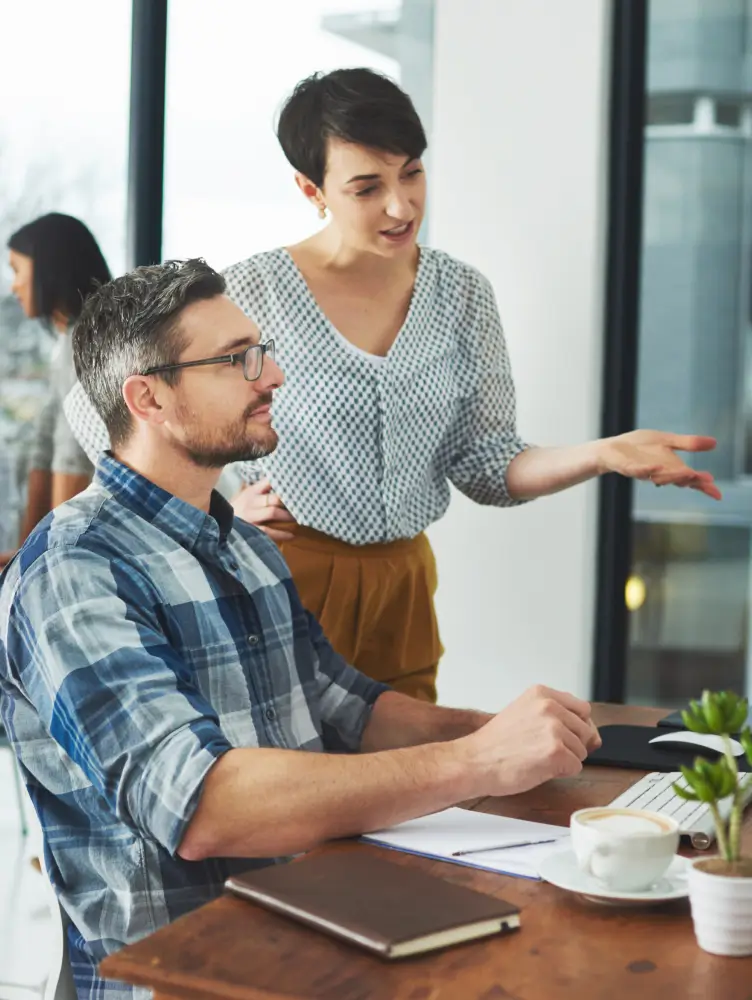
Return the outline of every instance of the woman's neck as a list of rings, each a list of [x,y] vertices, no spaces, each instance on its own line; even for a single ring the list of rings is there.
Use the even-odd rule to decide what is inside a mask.
[[[351,247],[344,243],[336,229],[330,225],[303,242],[291,248],[291,256],[305,266],[306,260],[313,261],[319,267],[351,278],[380,281],[393,279],[396,275],[415,274],[419,258],[419,249],[417,245],[412,248],[412,252],[388,257]]]

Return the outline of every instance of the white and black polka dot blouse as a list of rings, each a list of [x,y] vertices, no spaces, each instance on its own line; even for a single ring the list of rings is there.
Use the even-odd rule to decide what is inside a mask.
[[[478,503],[512,506],[505,479],[508,465],[526,446],[516,432],[514,387],[506,348],[492,287],[478,271],[440,251],[422,248],[411,304],[403,326],[383,363],[378,364],[348,343],[323,314],[291,256],[284,248],[262,253],[229,268],[225,273],[228,295],[259,325],[263,338],[274,337],[286,383],[275,395],[272,418],[280,438],[276,451],[260,461],[235,467],[246,481],[266,476],[299,522],[354,545],[414,537],[445,513],[450,499],[449,481]],[[106,429],[78,384],[66,399],[65,412],[84,450],[92,459],[109,445]]]

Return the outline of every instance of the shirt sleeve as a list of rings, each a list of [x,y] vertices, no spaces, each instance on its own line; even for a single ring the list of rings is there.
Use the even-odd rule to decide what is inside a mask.
[[[214,762],[231,747],[220,729],[217,715],[193,684],[190,673],[159,625],[154,592],[133,568],[79,546],[58,546],[35,556],[34,545],[21,556],[20,579],[10,604],[6,636],[6,660],[49,732],[123,824],[175,854],[196,807],[204,779]]]
[[[68,423],[71,433],[91,464],[95,466],[100,453],[110,448],[109,434],[104,423],[80,383],[77,380],[63,400],[63,411]]]
[[[459,490],[477,503],[498,506],[515,506],[523,502],[512,499],[507,489],[506,472],[512,460],[529,447],[518,435],[516,427],[516,402],[510,362],[494,293],[487,279],[472,271],[467,296],[463,352],[466,364],[461,377],[461,395],[456,422],[453,432],[458,442],[448,477]]]
[[[356,752],[360,749],[363,733],[370,718],[373,707],[379,696],[386,691],[390,690],[389,686],[372,680],[352,666],[332,648],[315,617],[306,611],[310,638],[316,657],[316,671],[320,713],[325,749],[338,752]]]

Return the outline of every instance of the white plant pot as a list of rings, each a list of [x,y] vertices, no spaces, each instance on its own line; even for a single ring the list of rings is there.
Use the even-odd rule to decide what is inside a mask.
[[[689,869],[688,881],[691,910],[697,942],[702,949],[712,954],[726,956],[746,956],[752,954],[752,877],[735,877],[706,872],[696,866],[712,859],[696,859]]]

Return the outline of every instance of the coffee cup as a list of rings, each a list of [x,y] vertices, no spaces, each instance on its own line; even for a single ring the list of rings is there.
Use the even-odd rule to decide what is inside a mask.
[[[675,854],[679,843],[679,825],[673,818],[646,810],[603,807],[594,807],[579,810],[572,814],[570,822],[571,839],[579,868],[602,886],[617,891],[634,891],[647,890],[665,873]]]

